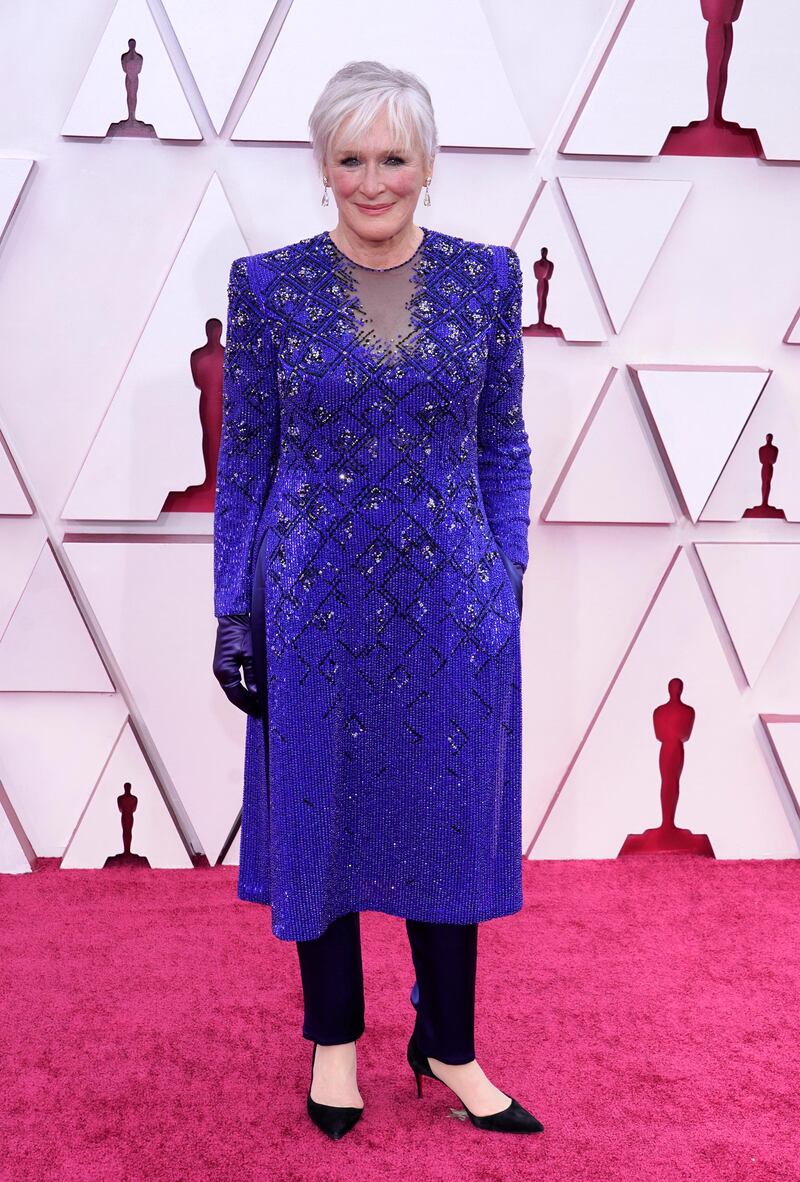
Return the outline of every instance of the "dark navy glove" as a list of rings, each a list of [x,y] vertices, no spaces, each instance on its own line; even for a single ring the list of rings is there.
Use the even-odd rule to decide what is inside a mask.
[[[261,713],[254,672],[250,617],[248,612],[219,616],[213,663],[213,672],[229,700],[240,709],[254,717],[260,717]],[[245,685],[240,681],[240,668],[243,673]]]
[[[509,575],[516,597],[518,611],[521,617],[522,611],[523,589],[523,577],[525,568],[509,559],[499,546],[498,551]]]

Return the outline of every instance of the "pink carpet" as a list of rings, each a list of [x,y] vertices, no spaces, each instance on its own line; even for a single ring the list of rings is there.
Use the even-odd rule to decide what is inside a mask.
[[[524,862],[525,909],[480,927],[475,1045],[487,1075],[541,1118],[545,1133],[525,1137],[484,1132],[451,1115],[459,1101],[442,1083],[426,1081],[419,1101],[404,1050],[414,1014],[408,998],[414,975],[402,920],[369,912],[362,915],[367,1030],[359,1045],[359,1082],[366,1106],[360,1125],[339,1143],[330,1142],[310,1123],[304,1108],[312,1045],[300,1036],[301,997],[295,947],[271,936],[268,909],[236,900],[234,868],[159,872],[42,870],[27,876],[0,876],[3,1095],[0,1110],[2,1182],[94,1182],[212,1180],[372,1179],[395,1175],[416,1179],[542,1180],[550,1182],[792,1181],[800,1177],[800,864],[796,861],[717,861],[667,855],[604,861]]]

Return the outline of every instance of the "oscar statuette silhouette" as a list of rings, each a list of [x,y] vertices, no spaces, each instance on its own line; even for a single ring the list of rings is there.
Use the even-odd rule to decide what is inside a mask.
[[[564,338],[563,329],[547,323],[545,319],[550,282],[554,269],[554,262],[548,258],[548,247],[541,247],[540,258],[536,260],[533,266],[534,277],[536,281],[537,303],[537,320],[535,324],[523,327],[523,335],[530,336],[555,337]]]
[[[123,786],[124,792],[117,797],[117,803],[120,814],[123,839],[123,852],[107,858],[104,864],[104,868],[110,867],[129,866],[149,867],[149,861],[146,857],[132,853],[131,849],[134,814],[138,804],[138,798],[132,794],[130,782],[125,782]]]
[[[190,369],[194,387],[200,391],[198,410],[202,432],[202,451],[204,463],[204,479],[200,484],[190,485],[183,490],[171,490],[165,498],[161,511],[198,512],[214,512],[217,468],[221,440],[224,349],[221,343],[222,323],[217,317],[207,319],[205,326],[206,342],[191,351],[190,358]]]
[[[136,38],[129,38],[127,51],[119,57],[125,77],[127,115],[126,119],[110,123],[106,134],[109,136],[156,137],[156,132],[154,126],[135,117],[139,83],[139,75],[141,74],[144,60],[143,55],[136,50]]]
[[[707,72],[706,76],[707,112],[704,118],[692,121],[685,127],[672,127],[661,149],[661,155],[674,155],[754,158],[763,156],[763,149],[757,131],[751,128],[743,128],[737,123],[723,118],[722,111],[728,76],[728,67],[733,45],[733,23],[740,17],[743,0],[700,0],[703,18],[707,23],[706,40]]]
[[[679,781],[684,762],[684,744],[691,735],[695,718],[695,709],[680,700],[684,682],[675,676],[668,683],[669,701],[661,704],[653,711],[653,723],[656,736],[660,743],[659,766],[661,777],[661,799],[662,820],[660,826],[646,830],[639,834],[628,834],[619,854],[664,853],[686,852],[710,857],[714,855],[708,835],[695,835],[688,829],[675,827],[675,815],[679,793]]]
[[[743,518],[777,518],[785,520],[785,510],[768,505],[774,468],[779,452],[778,447],[773,444],[773,434],[769,432],[766,436],[766,443],[759,448],[759,459],[761,463],[761,487],[762,499],[760,504],[746,509],[742,515]]]

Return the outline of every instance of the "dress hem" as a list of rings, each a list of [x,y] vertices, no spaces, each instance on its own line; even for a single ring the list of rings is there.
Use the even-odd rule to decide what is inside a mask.
[[[456,919],[449,917],[445,919],[431,912],[428,908],[415,908],[393,909],[388,905],[378,905],[374,902],[355,902],[336,915],[331,916],[320,931],[287,933],[283,924],[283,930],[276,930],[274,923],[271,930],[276,938],[287,941],[302,941],[316,938],[321,935],[330,923],[351,911],[369,911],[384,914],[397,918],[414,920],[420,922],[468,924],[486,922],[492,919],[506,917],[520,912],[524,904],[521,894],[513,904],[466,910]],[[237,898],[242,901],[272,907],[270,900],[263,898],[258,890],[249,891],[239,888],[237,892]],[[416,914],[407,914],[412,909]]]

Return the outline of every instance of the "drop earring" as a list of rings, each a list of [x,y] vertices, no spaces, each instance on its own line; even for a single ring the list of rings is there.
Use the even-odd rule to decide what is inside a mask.
[[[328,185],[327,178],[323,176],[324,189],[321,203],[323,207],[329,205],[329,199],[327,193]]]
[[[425,182],[425,195],[423,203],[426,206],[430,206],[431,204],[430,192],[429,191],[428,186],[432,178],[429,176]]]

